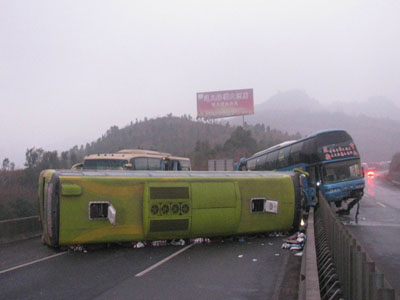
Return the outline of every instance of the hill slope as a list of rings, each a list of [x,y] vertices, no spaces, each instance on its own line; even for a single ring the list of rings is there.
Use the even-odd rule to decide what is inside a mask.
[[[280,93],[272,97],[265,102],[255,107],[255,114],[251,116],[246,116],[246,121],[250,124],[262,123],[292,133],[300,132],[300,134],[304,136],[322,129],[344,129],[350,133],[358,146],[361,156],[364,161],[386,161],[391,159],[392,155],[400,150],[400,122],[395,120],[371,117],[364,115],[351,115],[340,112],[330,112],[319,104],[319,102],[309,97],[302,91],[290,91],[286,93]],[[240,124],[240,119],[236,118],[230,122]]]

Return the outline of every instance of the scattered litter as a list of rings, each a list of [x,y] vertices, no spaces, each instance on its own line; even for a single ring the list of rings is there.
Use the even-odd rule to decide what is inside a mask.
[[[293,255],[297,256],[303,256],[303,251],[299,252],[298,252]]]
[[[297,241],[299,243],[303,243],[305,239],[303,238],[299,238],[301,237],[297,238],[296,242]]]
[[[177,246],[183,246],[185,245],[185,241],[182,239],[178,239],[180,240],[173,240],[169,243],[172,245]]]
[[[194,244],[199,244],[203,243],[204,239],[202,238],[194,238],[196,239],[191,239],[191,243]]]
[[[366,217],[362,217],[361,220],[364,221],[366,220]]]
[[[70,246],[69,249],[75,252],[80,252],[87,253],[87,250],[81,245],[78,245],[74,246]]]
[[[167,241],[165,240],[155,240],[157,241],[152,241],[151,244],[153,247],[165,246],[167,245]]]
[[[132,246],[134,247],[132,248],[142,248],[146,247],[146,243],[144,242],[138,242]]]
[[[193,244],[198,244],[207,243],[207,244],[211,243],[211,239],[209,238],[194,238],[196,239],[192,239],[189,241]],[[223,240],[220,241],[223,242]]]
[[[271,246],[274,244],[270,242],[267,244]]]
[[[283,249],[289,249],[292,251],[299,251],[295,253],[296,256],[300,256],[303,254],[299,254],[297,253],[302,253],[303,248],[306,241],[306,236],[305,234],[301,232],[297,232],[286,239],[283,239],[283,243],[281,247]]]
[[[240,243],[245,242],[245,238],[241,237],[239,238],[239,242],[242,242]]]
[[[278,253],[276,253],[275,256],[280,256],[280,254]]]
[[[264,246],[264,243],[261,243],[262,246]]]
[[[253,262],[257,262],[257,259],[252,259]]]
[[[302,250],[303,248],[303,246],[299,245],[292,245],[291,247],[290,245],[290,250]]]
[[[243,256],[241,253],[239,256],[238,254],[238,258],[242,258]]]

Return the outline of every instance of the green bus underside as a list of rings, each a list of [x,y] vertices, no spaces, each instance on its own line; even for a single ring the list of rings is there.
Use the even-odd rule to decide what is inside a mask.
[[[45,242],[51,246],[81,244],[204,237],[289,230],[296,226],[299,220],[297,209],[299,200],[298,176],[293,173],[259,172],[128,172],[121,171],[84,172],[46,170],[42,172],[39,181],[39,202]],[[93,211],[103,206],[111,206],[117,211],[114,225],[108,218],[93,218]],[[276,203],[276,210],[261,210],[259,205],[263,203]]]

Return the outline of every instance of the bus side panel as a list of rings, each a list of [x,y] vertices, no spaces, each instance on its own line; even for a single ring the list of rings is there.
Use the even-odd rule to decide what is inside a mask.
[[[61,177],[60,223],[60,245],[70,244],[91,243],[117,242],[130,241],[144,238],[143,227],[143,199],[144,183],[140,180],[129,178],[107,177]],[[91,203],[108,203],[114,207],[116,211],[116,224],[112,225],[108,219],[89,219]],[[75,191],[70,187],[76,187],[77,192],[69,192],[69,190]],[[79,195],[79,186],[82,192]]]
[[[295,192],[292,177],[288,175],[280,178],[258,178],[242,180],[239,182],[239,186],[241,195],[241,214],[240,223],[238,229],[238,233],[251,233],[271,231],[284,231],[292,229],[295,217]],[[251,199],[258,199],[256,198],[270,200],[278,202],[278,206],[277,213],[265,212],[252,212]]]
[[[191,236],[204,236],[227,235],[236,233],[237,228],[240,216],[240,208],[239,195],[237,195],[237,188],[235,182],[224,180],[216,180],[208,182],[197,182],[191,184],[192,190],[192,199],[193,203],[192,216],[192,227]]]

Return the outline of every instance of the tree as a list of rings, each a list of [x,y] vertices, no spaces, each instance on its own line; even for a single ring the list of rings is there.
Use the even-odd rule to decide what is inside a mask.
[[[2,170],[9,170],[10,166],[9,167],[10,162],[8,158],[5,158],[3,161],[2,166]]]
[[[257,148],[257,143],[255,139],[253,138],[250,130],[246,130],[242,127],[237,127],[233,132],[230,138],[225,142],[223,147],[226,152],[232,154],[236,152],[236,150],[241,149],[245,149],[249,154],[255,152]]]
[[[34,147],[26,150],[26,160],[25,164],[24,164],[27,169],[33,169],[37,167],[38,165],[42,160],[42,158],[44,151],[42,148],[36,149]]]

